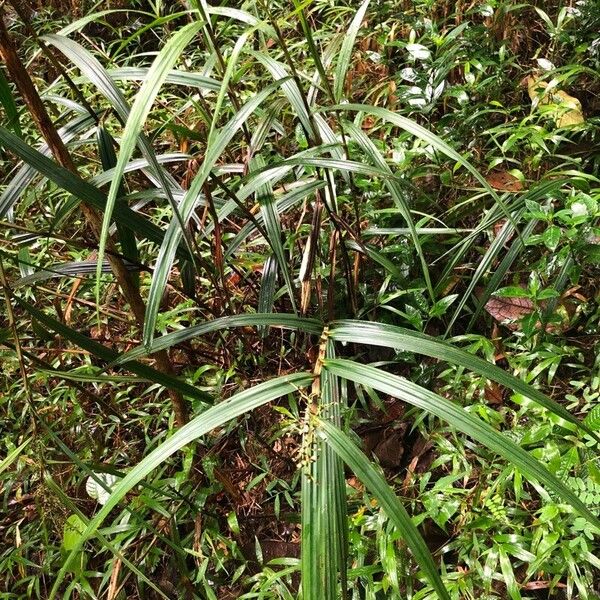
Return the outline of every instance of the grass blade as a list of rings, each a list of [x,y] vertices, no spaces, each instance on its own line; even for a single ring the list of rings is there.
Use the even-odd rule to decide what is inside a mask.
[[[4,472],[7,469],[11,466],[11,464],[17,460],[22,451],[29,445],[33,438],[30,437],[18,446],[8,453],[6,457],[0,461],[0,473]]]

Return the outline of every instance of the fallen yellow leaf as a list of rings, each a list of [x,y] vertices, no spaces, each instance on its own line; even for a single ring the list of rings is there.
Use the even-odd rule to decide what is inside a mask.
[[[584,122],[584,118],[581,104],[579,100],[562,90],[554,88],[547,90],[550,84],[530,75],[527,79],[528,94],[532,102],[550,107],[548,111],[555,120],[557,127],[565,127],[580,124]]]

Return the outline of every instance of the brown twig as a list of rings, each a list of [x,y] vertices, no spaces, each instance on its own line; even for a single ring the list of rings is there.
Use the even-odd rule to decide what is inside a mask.
[[[42,101],[25,67],[19,57],[4,22],[2,8],[0,4],[0,55],[30,114],[56,160],[59,164],[73,173],[77,175],[77,167],[48,114]],[[110,237],[107,240],[107,257],[114,275],[118,283],[139,327],[143,328],[145,313],[144,303],[123,262],[117,255],[114,243]],[[168,391],[173,407],[177,424],[182,427],[189,419],[186,404],[181,394],[173,390]],[[81,203],[81,210],[97,241],[100,236],[102,221],[97,211],[86,203]],[[167,352],[162,351],[155,354],[158,369],[167,375],[173,375],[174,371]]]

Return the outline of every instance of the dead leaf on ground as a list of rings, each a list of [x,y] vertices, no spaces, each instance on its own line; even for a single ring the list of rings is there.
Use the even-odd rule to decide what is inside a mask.
[[[517,331],[521,329],[521,324],[519,321],[533,312],[535,308],[532,300],[522,297],[508,297],[492,296],[486,303],[484,308],[496,321],[512,331]],[[571,319],[575,315],[576,309],[575,305],[564,297],[556,304],[552,321],[546,324],[546,332],[558,332],[568,330],[571,326]],[[546,302],[541,302],[539,308],[543,311],[546,306]],[[540,328],[542,325],[539,320],[536,324],[536,328]]]
[[[495,190],[509,192],[517,192],[523,190],[523,185],[519,179],[507,171],[492,171],[486,178],[489,185]]]
[[[497,238],[500,234],[507,221],[506,219],[501,219],[494,224],[493,229],[494,237]],[[507,246],[510,241],[514,238],[515,234],[514,229],[508,236],[506,240],[504,245]]]
[[[358,491],[363,492],[365,488],[361,481],[357,478],[353,476],[346,480],[346,483],[351,487]]]
[[[556,122],[557,127],[565,127],[584,123],[585,120],[583,114],[582,106],[580,101],[566,92],[555,87],[551,87],[548,82],[540,80],[537,76],[529,76],[525,80],[532,103],[546,106],[549,108],[548,112]]]
[[[501,387],[497,383],[492,382],[485,388],[484,392],[484,396],[489,405],[501,405],[503,402],[503,392]]]
[[[510,330],[516,330],[520,327],[517,321],[533,312],[534,308],[533,302],[529,298],[509,297],[511,298],[493,296],[485,303],[485,310],[495,319],[499,322],[506,325]]]

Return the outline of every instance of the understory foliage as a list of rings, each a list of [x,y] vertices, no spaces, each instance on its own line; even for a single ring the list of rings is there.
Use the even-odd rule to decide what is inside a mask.
[[[0,330],[2,370],[0,450],[0,598],[353,599],[583,599],[600,598],[600,400],[599,308],[600,217],[600,6],[597,0],[554,2],[403,0],[213,3],[202,0],[29,4],[14,0],[0,4],[0,226],[0,285],[5,307]]]

